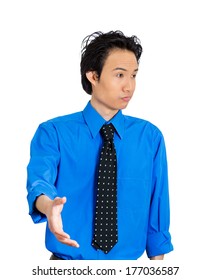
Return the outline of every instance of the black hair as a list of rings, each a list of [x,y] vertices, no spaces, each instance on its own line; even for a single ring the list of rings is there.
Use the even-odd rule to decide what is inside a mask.
[[[85,37],[82,42],[81,59],[80,67],[81,75],[81,80],[82,86],[86,93],[92,94],[92,88],[91,84],[87,78],[86,73],[90,71],[96,71],[99,79],[105,62],[109,54],[112,49],[119,49],[128,50],[133,52],[138,63],[142,53],[142,47],[139,39],[135,36],[128,37],[124,35],[122,31],[116,30],[118,31],[112,31],[105,33],[100,31],[92,33],[92,34]]]

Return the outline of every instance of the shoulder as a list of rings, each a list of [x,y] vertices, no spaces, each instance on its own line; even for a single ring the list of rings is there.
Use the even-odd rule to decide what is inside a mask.
[[[61,116],[58,116],[54,118],[48,120],[44,123],[63,123],[75,121],[77,122],[78,120],[79,122],[83,119],[82,114],[82,112],[76,112],[74,113]]]
[[[165,140],[162,132],[158,126],[148,120],[143,119],[130,116],[124,116],[125,118],[125,133],[127,137],[132,137],[134,142],[136,138],[136,140],[140,143],[145,144],[149,147],[150,147],[154,150],[156,150],[160,147],[164,147],[165,149]]]
[[[162,136],[162,133],[158,126],[148,120],[131,116],[125,115],[124,114],[125,124],[126,129],[130,128],[137,131],[138,132],[154,135],[154,137],[158,136]]]
[[[69,125],[78,125],[80,123],[84,122],[82,114],[82,112],[75,112],[75,113],[59,116],[53,118],[45,121],[40,124],[41,127],[57,127]]]
[[[84,124],[84,120],[82,114],[82,112],[78,112],[70,114],[55,117],[42,122],[38,125],[36,132],[37,135],[41,135],[45,134],[50,135],[54,135],[56,138],[60,133],[60,135],[64,135],[68,132],[66,131],[73,131],[77,130],[77,128]]]

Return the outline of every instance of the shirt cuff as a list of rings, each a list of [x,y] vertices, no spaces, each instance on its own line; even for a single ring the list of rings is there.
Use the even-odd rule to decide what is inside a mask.
[[[164,232],[159,232],[149,233],[148,236],[146,250],[147,255],[149,258],[152,257],[168,253],[173,250],[173,246],[171,242],[171,236],[169,232],[167,231],[162,231]]]
[[[46,195],[51,199],[53,200],[56,196],[57,195],[56,193],[52,194],[48,193],[44,191],[40,191],[39,193],[35,192],[30,193],[27,198],[28,198],[29,210],[29,214],[31,217],[34,223],[38,223],[45,222],[47,220],[46,216],[36,209],[35,204],[37,197],[41,195]]]

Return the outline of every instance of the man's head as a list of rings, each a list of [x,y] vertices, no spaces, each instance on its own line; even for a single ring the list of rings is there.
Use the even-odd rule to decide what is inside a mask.
[[[92,85],[87,77],[87,73],[91,71],[96,73],[96,77],[100,80],[101,74],[106,60],[111,52],[115,50],[122,50],[128,51],[134,54],[138,64],[140,57],[142,53],[142,47],[139,40],[136,36],[127,37],[120,31],[111,31],[107,33],[96,32],[86,37],[83,41],[82,53],[81,58],[81,79],[83,88],[88,94],[92,94]]]

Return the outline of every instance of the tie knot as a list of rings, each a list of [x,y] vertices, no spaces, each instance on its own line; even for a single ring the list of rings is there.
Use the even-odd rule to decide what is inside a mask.
[[[113,140],[115,128],[114,128],[113,124],[109,123],[111,124],[103,125],[100,131],[102,136],[105,141]]]

